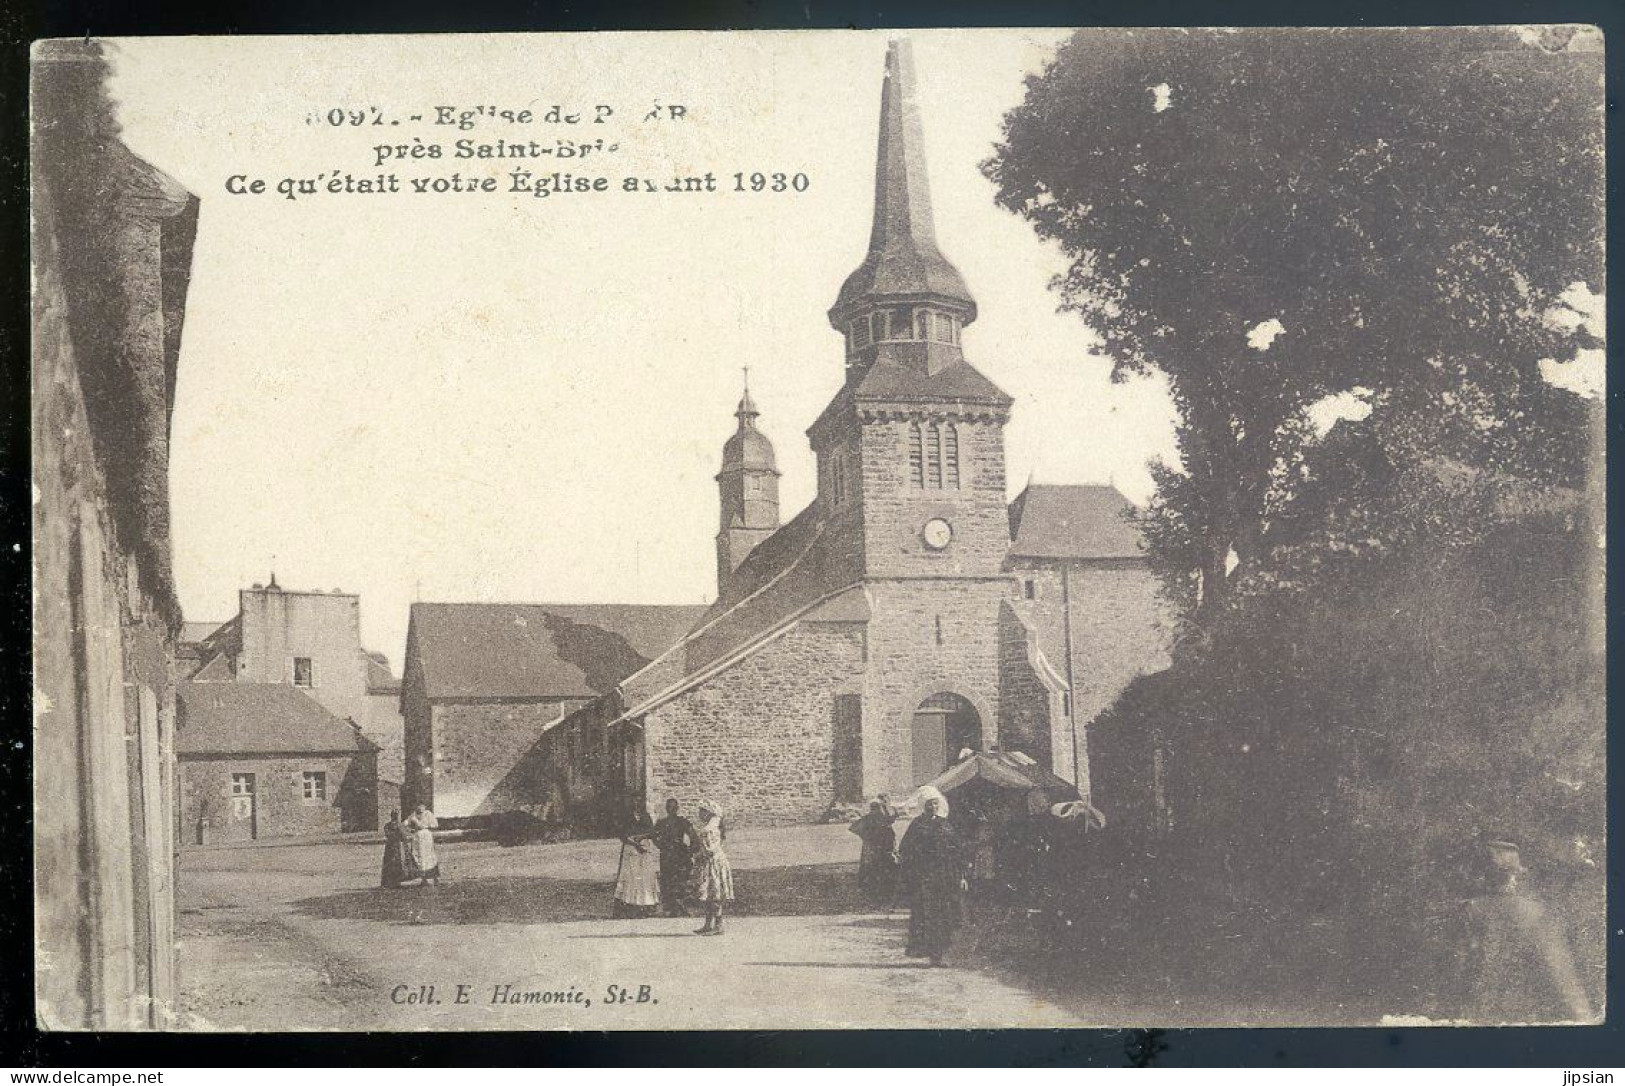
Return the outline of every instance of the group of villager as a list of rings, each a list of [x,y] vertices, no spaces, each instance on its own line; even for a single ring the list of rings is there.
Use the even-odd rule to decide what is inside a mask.
[[[666,916],[688,915],[688,903],[696,903],[704,910],[705,922],[696,933],[709,936],[722,934],[724,903],[735,899],[731,867],[725,848],[726,832],[721,804],[706,798],[697,802],[698,821],[691,821],[682,814],[678,799],[667,799],[664,818],[652,823],[641,806],[634,809],[621,839],[620,861],[613,897],[613,908],[616,916],[650,916],[663,907]]]
[[[922,812],[910,823],[899,845],[893,825],[902,815],[884,794],[871,804],[869,812],[849,827],[862,843],[858,876],[858,887],[867,904],[883,908],[891,907],[900,887],[910,906],[906,955],[927,958],[935,965],[943,965],[963,919],[963,900],[969,872],[968,852],[948,818],[948,800],[937,788],[927,785],[915,794]]]
[[[402,821],[398,810],[392,810],[384,829],[385,848],[382,865],[381,883],[384,888],[398,888],[414,882],[420,886],[439,883],[440,871],[434,836],[438,822],[433,812],[424,804],[419,804],[411,815]]]

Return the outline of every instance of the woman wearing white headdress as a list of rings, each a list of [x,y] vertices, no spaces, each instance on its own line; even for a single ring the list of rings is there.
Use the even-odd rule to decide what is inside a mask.
[[[731,867],[724,848],[725,833],[722,822],[723,810],[714,800],[702,800],[697,804],[700,817],[695,826],[696,843],[695,854],[696,898],[702,902],[706,910],[705,925],[696,932],[702,935],[721,935],[723,903],[734,899]]]
[[[906,953],[912,957],[928,957],[934,965],[943,965],[962,918],[962,901],[968,871],[964,846],[948,820],[948,801],[937,788],[926,785],[915,795],[924,810],[905,832],[899,851],[901,869],[912,900]]]

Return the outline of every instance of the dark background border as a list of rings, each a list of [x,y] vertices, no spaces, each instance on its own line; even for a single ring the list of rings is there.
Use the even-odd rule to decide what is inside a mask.
[[[1386,0],[1259,0],[1218,3],[1118,0],[1072,3],[1045,0],[866,3],[811,0],[690,0],[681,4],[392,0],[341,5],[334,0],[286,0],[239,12],[220,0],[172,0],[163,4],[0,1],[0,268],[6,302],[0,318],[0,624],[0,979],[0,1064],[19,1067],[362,1066],[894,1066],[1545,1066],[1584,1069],[1625,1063],[1618,961],[1625,937],[1619,890],[1622,862],[1617,832],[1609,843],[1609,1022],[1592,1028],[857,1031],[662,1033],[488,1033],[172,1035],[40,1033],[33,1025],[32,816],[30,761],[30,497],[28,463],[28,291],[27,67],[29,42],[40,37],[228,34],[385,33],[631,29],[776,29],[977,26],[1433,25],[1554,22],[1599,24],[1608,36],[1608,208],[1613,211],[1621,188],[1616,121],[1625,6],[1601,0]],[[1609,606],[1609,825],[1618,828],[1621,767],[1615,693],[1622,623],[1616,607]],[[1624,375],[1612,336],[1608,356],[1609,495],[1613,497]],[[1625,295],[1618,224],[1609,216],[1609,273],[1616,286],[1608,308],[1608,329],[1615,330]],[[1625,539],[1619,507],[1610,502],[1609,535]],[[1607,598],[1617,599],[1611,568]]]

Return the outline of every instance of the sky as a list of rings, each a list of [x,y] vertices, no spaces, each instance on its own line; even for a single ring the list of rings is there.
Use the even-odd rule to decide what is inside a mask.
[[[842,343],[824,316],[845,276],[862,260],[869,231],[885,33],[825,32],[123,40],[114,43],[112,87],[127,144],[202,199],[177,384],[171,467],[176,574],[187,619],[227,619],[239,589],[275,573],[284,587],[359,592],[364,641],[400,667],[412,600],[701,603],[715,596],[716,474],[746,365],[762,428],[776,444],[786,522],[815,492],[805,430],[841,384]],[[939,242],[978,298],[980,317],[963,335],[967,358],[1017,400],[1006,435],[1011,497],[1030,481],[1115,484],[1135,502],[1150,495],[1148,460],[1175,457],[1169,396],[1155,379],[1115,384],[1090,332],[1047,288],[1065,261],[993,201],[993,186],[979,172],[1028,73],[1040,69],[1065,31],[911,32]],[[278,179],[338,173],[373,177],[377,142],[517,139],[551,138],[618,140],[622,150],[576,172],[657,177],[713,171],[727,188],[735,171],[805,173],[806,192],[517,195],[276,195]],[[616,110],[605,126],[331,128],[320,119],[329,109],[377,107],[393,118],[442,106],[589,110],[602,102]],[[502,175],[520,162],[405,162],[398,173]],[[655,104],[685,106],[683,120],[642,121]],[[261,195],[227,192],[234,175],[268,182]]]

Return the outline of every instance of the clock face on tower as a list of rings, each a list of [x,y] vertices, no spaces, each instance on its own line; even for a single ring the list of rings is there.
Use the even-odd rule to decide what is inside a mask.
[[[952,527],[948,521],[939,517],[927,521],[922,530],[922,540],[929,549],[937,551],[945,549],[952,540],[953,532]]]

